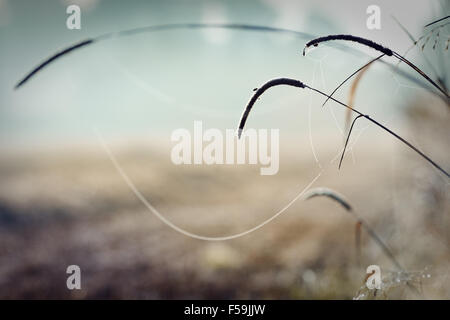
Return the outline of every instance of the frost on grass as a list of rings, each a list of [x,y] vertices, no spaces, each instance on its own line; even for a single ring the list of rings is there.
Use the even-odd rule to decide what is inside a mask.
[[[411,294],[415,298],[423,298],[423,293],[422,286],[433,277],[428,267],[426,267],[420,271],[385,271],[382,276],[380,289],[370,289],[364,284],[357,292],[353,300],[389,299],[392,292],[397,289],[403,290]]]

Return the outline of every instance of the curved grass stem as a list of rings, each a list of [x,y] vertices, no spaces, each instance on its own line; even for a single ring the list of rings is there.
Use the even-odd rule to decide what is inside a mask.
[[[357,119],[360,119],[358,118],[363,117],[363,115],[358,115],[353,121],[350,127],[346,140],[341,157],[339,163],[339,168],[340,170],[341,166],[343,160],[347,145],[348,145],[349,140],[351,133],[353,129],[353,127]]]
[[[305,55],[306,49],[312,46],[317,47],[320,43],[337,40],[350,41],[358,43],[372,48],[388,56],[393,56],[405,63],[412,68],[417,72],[432,85],[442,93],[446,98],[447,105],[450,98],[446,91],[442,88],[419,68],[411,62],[396,52],[390,49],[372,41],[371,40],[360,37],[349,35],[337,34],[339,35],[331,35],[317,38],[312,40],[307,43],[303,51],[303,55]]]
[[[250,112],[257,99],[268,89],[275,86],[284,85],[302,88],[307,88],[324,96],[329,98],[345,108],[349,109],[365,118],[374,124],[390,134],[413,150],[437,169],[449,178],[450,176],[445,170],[417,148],[393,131],[369,116],[364,114],[356,109],[351,107],[319,90],[309,86],[298,80],[287,78],[277,78],[269,81],[259,88],[256,91],[248,103],[241,117],[238,128],[238,137],[240,138],[244,127]]]
[[[427,24],[427,25],[424,26],[424,28],[425,28],[439,22],[447,19],[450,18],[450,15],[439,19]]]
[[[385,56],[384,52],[383,54],[371,60],[367,63],[358,69],[350,75],[336,87],[333,91],[329,96],[332,97],[337,90],[351,78],[359,72],[374,62]],[[323,104],[322,105],[323,108],[330,98],[328,96],[327,98]]]
[[[378,235],[362,217],[355,211],[353,209],[346,199],[345,200],[343,196],[332,190],[327,188],[316,188],[311,190],[304,196],[306,200],[316,197],[321,196],[327,197],[339,203],[356,221],[368,234],[377,244],[391,261],[399,270],[404,272],[404,269],[398,261],[393,253],[390,249]]]

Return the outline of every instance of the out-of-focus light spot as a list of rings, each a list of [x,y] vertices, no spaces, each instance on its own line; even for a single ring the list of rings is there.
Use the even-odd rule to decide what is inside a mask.
[[[304,31],[304,18],[305,6],[302,2],[298,2],[289,0],[263,0],[263,3],[267,6],[275,13],[275,17],[271,24],[276,27],[296,30],[300,31]],[[288,43],[296,39],[289,35],[272,34],[268,37],[275,43]]]
[[[317,278],[315,272],[309,269],[308,269],[303,273],[302,277],[305,282],[310,285],[314,284]]]
[[[214,2],[209,2],[204,5],[203,10],[203,23],[209,23],[218,24],[227,23],[227,20],[225,8],[222,3]],[[213,28],[211,29],[204,29],[203,31],[206,38],[211,43],[220,45],[224,44],[228,42],[230,35],[228,30],[217,28]]]

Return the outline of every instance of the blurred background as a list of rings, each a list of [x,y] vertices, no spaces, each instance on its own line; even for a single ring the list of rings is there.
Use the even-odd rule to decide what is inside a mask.
[[[259,99],[249,118],[247,128],[280,129],[280,169],[276,175],[260,176],[259,165],[174,165],[170,159],[172,131],[183,128],[193,131],[194,121],[202,121],[204,128],[234,129],[254,89],[276,77],[295,78],[329,94],[344,79],[379,53],[354,43],[337,42],[321,45],[303,56],[301,51],[309,40],[329,34],[348,34],[368,38],[404,55],[444,88],[449,88],[448,40],[450,27],[448,19],[425,28],[426,24],[449,15],[449,1],[218,1],[133,1],[99,0],[23,1],[0,0],[0,260],[0,298],[112,299],[346,299],[357,298],[386,299],[450,299],[450,211],[448,178],[396,139],[363,119],[356,122],[341,170],[337,167],[348,129],[345,108],[330,101],[323,108],[324,97],[310,91],[287,87],[272,88]],[[450,138],[448,102],[409,67],[388,56],[373,64],[364,72],[353,95],[354,107],[382,123],[412,143],[448,171]],[[52,54],[82,40],[128,29],[172,23],[195,23],[246,24],[294,30],[298,33],[263,30],[208,28],[180,28],[111,37],[75,51],[54,61],[17,90],[13,88],[29,71]],[[326,187],[341,193],[386,243],[404,269],[400,277],[395,266],[369,235],[362,231],[359,252],[355,237],[357,229],[353,217],[331,199],[317,198],[305,201],[297,196],[313,181],[312,187]],[[225,237],[247,231],[284,209],[283,214],[252,233],[228,241],[204,241],[187,237],[166,225],[152,213],[130,187],[130,182],[156,210],[178,227],[200,236]],[[372,264],[380,265],[385,285],[379,294],[364,289],[367,266]],[[66,8],[74,3],[81,8],[81,29],[68,30]],[[81,290],[68,290],[66,267],[77,264],[81,270]],[[368,29],[369,5],[380,7],[380,29]],[[352,78],[334,96],[347,104],[351,97]]]

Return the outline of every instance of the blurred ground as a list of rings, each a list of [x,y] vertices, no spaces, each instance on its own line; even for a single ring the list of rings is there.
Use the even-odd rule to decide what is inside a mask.
[[[278,218],[261,229],[241,238],[223,242],[207,242],[188,238],[169,228],[148,211],[129,189],[101,149],[72,149],[54,151],[25,152],[0,156],[0,298],[96,298],[195,299],[199,298],[350,299],[356,295],[365,278],[365,268],[371,264],[379,264],[385,275],[395,268],[370,238],[363,231],[361,267],[357,262],[354,236],[355,222],[341,207],[327,199],[299,200]],[[450,261],[450,233],[448,181],[402,145],[387,138],[374,146],[358,147],[356,163],[347,160],[339,172],[334,164],[314,186],[324,186],[342,193],[391,248],[405,269],[416,274],[417,295],[402,282],[377,296],[381,298],[450,298],[448,273]],[[218,193],[210,186],[228,174],[215,167],[207,174],[186,171],[186,175],[173,175],[173,169],[159,152],[135,147],[120,151],[118,157],[145,196],[170,220],[189,231],[204,235],[219,236],[241,232],[265,220],[279,208],[277,184],[255,184],[243,171],[233,178],[236,183]],[[448,115],[410,108],[411,129],[419,133],[416,142],[440,163],[448,166],[448,121]],[[306,161],[299,163],[293,161],[280,181],[297,185],[291,196],[308,184],[317,168]],[[80,265],[82,272],[82,290],[69,291],[66,287],[66,267],[72,264]],[[436,125],[427,132],[419,126],[424,122],[418,120],[427,119]],[[189,199],[199,191],[203,195],[196,206]],[[194,183],[189,190],[183,187],[185,182]]]

